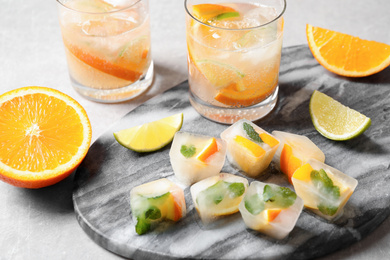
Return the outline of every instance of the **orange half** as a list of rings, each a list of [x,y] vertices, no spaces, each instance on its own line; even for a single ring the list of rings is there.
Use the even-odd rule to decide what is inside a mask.
[[[72,173],[81,162],[87,153],[91,140],[91,126],[87,114],[80,104],[70,97],[56,90],[43,87],[26,87],[7,92],[0,96],[0,180],[4,181],[15,186],[29,188],[39,188],[51,185],[60,181]]]
[[[365,40],[346,34],[314,26],[307,24],[306,29],[306,33],[309,47],[313,55],[320,64],[328,70],[339,75],[350,77],[362,77],[374,74],[384,69],[390,65],[390,45],[374,41]]]

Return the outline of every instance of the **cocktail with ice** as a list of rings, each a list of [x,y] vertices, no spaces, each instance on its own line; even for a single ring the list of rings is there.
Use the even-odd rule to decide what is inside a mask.
[[[191,104],[202,115],[215,121],[232,124],[242,118],[250,120],[255,120],[263,117],[273,109],[277,100],[279,70],[282,44],[283,24],[282,16],[286,5],[284,0],[270,0],[246,1],[237,0],[233,2],[219,1],[202,1],[186,0],[186,5],[187,14],[186,23],[188,54],[188,66]]]
[[[146,90],[152,82],[153,74],[153,68],[150,47],[150,30],[148,8],[148,0],[58,0],[59,6],[59,18],[71,82],[76,91],[90,99],[103,102],[116,102],[126,100],[137,96]]]

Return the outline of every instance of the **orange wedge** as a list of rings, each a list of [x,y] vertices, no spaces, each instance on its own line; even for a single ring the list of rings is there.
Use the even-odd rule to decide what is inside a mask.
[[[265,210],[265,213],[266,219],[269,223],[270,222],[274,221],[277,216],[279,215],[282,210],[280,209],[267,209],[269,210]]]
[[[212,155],[217,152],[218,152],[218,145],[216,140],[214,137],[210,139],[202,151],[198,154],[197,159],[203,162],[207,162],[205,161]]]
[[[228,86],[220,90],[215,97],[215,101],[216,100],[226,105],[232,106],[236,107],[249,106],[256,104],[265,99],[270,93],[269,91],[265,92],[260,90],[262,88],[251,87],[253,88],[248,88],[243,90],[239,90],[236,83],[233,83]]]
[[[117,64],[92,54],[84,50],[77,46],[64,41],[64,44],[69,51],[76,57],[80,60],[92,67],[115,77],[134,82],[140,78],[143,72],[139,72],[140,68],[133,68],[136,66],[132,66],[121,64]]]
[[[256,157],[259,157],[265,154],[265,150],[259,145],[252,141],[245,138],[241,136],[237,135],[233,140],[238,144],[243,147],[245,148]]]
[[[230,14],[237,13],[237,11],[236,10],[230,7],[216,4],[199,4],[193,6],[193,15],[199,20],[203,22],[206,22],[216,18],[221,15],[232,13]]]
[[[264,143],[268,144],[271,148],[279,144],[279,141],[270,135],[266,133],[263,133],[259,134],[260,137]]]
[[[51,185],[60,181],[72,173],[84,158],[89,148],[91,140],[91,126],[87,114],[80,104],[70,97],[56,90],[42,87],[26,87],[7,92],[0,96],[0,179],[15,186],[29,188],[39,188]]]
[[[303,165],[294,172],[292,177],[295,179],[300,180],[305,182],[309,182],[311,179],[311,173],[313,170],[313,169],[310,164],[307,163]]]
[[[306,29],[306,33],[309,47],[313,55],[320,64],[330,71],[339,75],[350,77],[362,77],[374,74],[384,69],[390,65],[390,45],[373,41],[365,40],[349,35],[314,26],[307,24]]]
[[[286,144],[285,144],[281,153],[280,162],[280,167],[282,172],[287,175],[289,181],[292,182],[291,179],[295,171],[302,165],[302,161],[293,155],[292,147]]]

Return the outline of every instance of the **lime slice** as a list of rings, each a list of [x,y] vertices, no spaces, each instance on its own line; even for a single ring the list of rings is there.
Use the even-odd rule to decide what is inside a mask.
[[[181,129],[183,121],[183,113],[179,113],[162,119],[141,125],[119,131],[114,133],[115,139],[123,146],[129,149],[133,150],[137,152],[151,152],[160,149],[165,146],[173,140],[175,133]]]
[[[330,97],[318,91],[314,91],[310,100],[310,113],[313,124],[317,131],[327,138],[333,140],[348,140],[358,136],[364,132],[371,124],[371,119],[356,111],[343,105]]]

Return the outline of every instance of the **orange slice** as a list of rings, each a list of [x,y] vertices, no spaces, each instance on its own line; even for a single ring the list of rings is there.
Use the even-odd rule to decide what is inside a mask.
[[[233,83],[228,86],[220,90],[215,97],[215,101],[216,100],[226,105],[232,106],[236,107],[249,106],[256,104],[265,99],[269,94],[269,92],[264,92],[255,87],[249,88],[242,90],[238,87],[236,83]]]
[[[213,4],[199,4],[193,6],[193,15],[199,20],[203,22],[207,22],[213,19],[217,19],[218,15],[220,17],[226,16],[225,17],[229,18],[229,16],[233,16],[237,14],[236,10],[230,7],[221,5]]]
[[[306,29],[306,33],[309,47],[313,55],[320,64],[330,71],[339,75],[350,77],[362,77],[374,74],[384,69],[390,65],[390,45],[373,41],[365,40],[349,35],[314,26],[307,24]]]
[[[275,220],[275,218],[279,215],[282,210],[280,209],[267,209],[269,210],[265,210],[265,214],[267,222],[271,222]]]
[[[56,90],[42,87],[26,87],[7,92],[0,96],[0,179],[15,186],[29,188],[39,188],[54,184],[65,178],[72,173],[84,158],[89,148],[91,140],[91,126],[87,114],[80,104],[70,97]]]
[[[216,140],[214,137],[210,139],[202,151],[198,154],[197,159],[203,162],[207,162],[205,161],[212,155],[217,152],[218,152],[218,145]]]
[[[241,136],[237,135],[233,140],[238,144],[243,147],[245,148],[256,157],[259,157],[265,154],[265,150],[259,145],[252,141],[245,138]]]
[[[80,60],[92,67],[110,75],[126,80],[134,82],[140,78],[142,74],[141,72],[137,71],[137,68],[126,67],[121,64],[116,64],[112,62],[92,54],[75,45],[69,43],[64,40],[64,44],[69,51]]]
[[[292,178],[306,182],[309,182],[311,179],[311,175],[310,175],[313,170],[313,169],[310,164],[307,163],[303,165],[294,172]]]
[[[263,142],[267,144],[272,148],[280,143],[279,142],[279,141],[270,135],[266,133],[263,133],[259,134],[260,138],[264,141]]]
[[[292,183],[291,179],[295,171],[302,165],[302,161],[293,155],[292,147],[286,144],[285,144],[282,150],[280,158],[280,167],[282,172],[287,175],[289,181]]]

